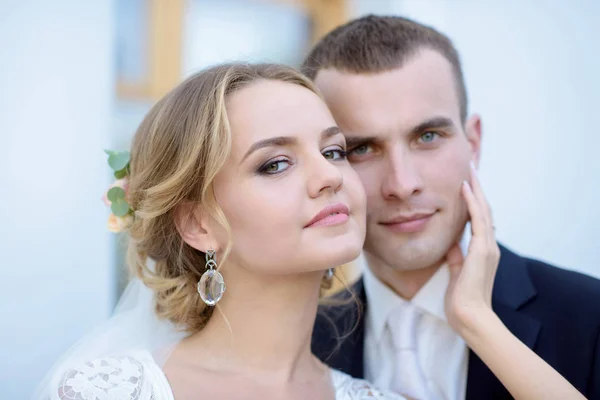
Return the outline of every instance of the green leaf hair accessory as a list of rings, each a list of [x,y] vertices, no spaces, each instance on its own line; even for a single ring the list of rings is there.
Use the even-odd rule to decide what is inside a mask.
[[[110,207],[111,211],[108,222],[108,227],[109,231],[117,233],[126,230],[133,222],[134,212],[128,202],[128,178],[130,170],[130,153],[126,151],[118,152],[117,151],[105,150],[105,152],[108,156],[108,164],[114,172],[116,180],[108,189],[103,196],[103,200],[106,206]]]

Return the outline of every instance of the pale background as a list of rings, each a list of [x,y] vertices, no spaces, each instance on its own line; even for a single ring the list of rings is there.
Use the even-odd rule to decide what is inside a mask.
[[[115,93],[116,65],[123,76],[135,76],[145,69],[143,50],[127,61],[120,59],[144,39],[135,36],[143,22],[133,11],[144,0],[0,0],[0,133],[2,154],[0,166],[0,399],[26,399],[53,361],[84,333],[109,316],[119,293],[117,239],[105,230],[108,213],[99,198],[111,179],[102,148],[126,148],[133,131],[153,100],[134,101],[121,98]],[[600,59],[598,43],[600,36],[600,2],[589,0],[438,0],[356,0],[348,2],[348,18],[372,12],[405,15],[439,28],[453,39],[463,58],[472,111],[482,113],[484,134],[481,176],[494,212],[499,239],[513,249],[600,278],[600,247],[598,239],[600,188],[600,136],[596,130],[600,123]],[[181,76],[221,60],[244,59],[299,63],[309,42],[309,18],[295,6],[256,0],[191,0],[186,3],[182,42]]]

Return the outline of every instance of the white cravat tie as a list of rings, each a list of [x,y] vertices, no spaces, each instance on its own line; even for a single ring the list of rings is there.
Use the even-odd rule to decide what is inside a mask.
[[[417,333],[417,325],[419,320],[422,315],[415,306],[408,304],[403,304],[392,312],[388,318],[388,324],[392,338],[392,342],[396,352],[394,378],[392,384],[392,390],[417,400],[428,400],[427,385],[426,380],[418,360],[416,337]]]

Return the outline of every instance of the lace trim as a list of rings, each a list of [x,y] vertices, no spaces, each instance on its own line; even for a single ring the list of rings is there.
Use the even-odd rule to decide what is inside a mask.
[[[141,400],[145,369],[141,362],[130,356],[117,356],[99,359],[89,362],[78,368],[70,370],[62,377],[58,389],[58,399],[63,400]],[[339,371],[332,370],[332,382],[334,386],[337,400],[374,400],[378,399],[393,400],[405,400],[405,398],[397,394],[386,392],[381,392],[365,380],[355,379],[348,375]],[[156,397],[156,389],[153,384],[151,392],[143,396],[152,400]]]
[[[140,362],[129,356],[122,357],[109,357],[96,360],[86,363],[82,367],[68,371],[63,377],[58,387],[58,397],[62,400],[139,400],[141,392],[144,367]]]
[[[335,370],[332,372],[336,395],[336,400],[372,400],[376,399],[395,400],[405,400],[404,397],[394,393],[380,391],[367,381],[362,379],[356,379],[344,373]]]

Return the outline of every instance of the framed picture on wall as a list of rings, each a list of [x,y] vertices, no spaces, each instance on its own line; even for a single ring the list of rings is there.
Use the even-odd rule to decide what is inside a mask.
[[[117,95],[119,99],[135,100],[156,100],[163,95],[179,81],[181,74],[183,18],[186,4],[186,0],[117,0],[116,5],[116,83]]]
[[[116,0],[116,88],[118,98],[126,100],[157,100],[180,81],[189,71],[226,58],[239,60],[247,54],[252,58],[269,58],[273,61],[298,66],[303,55],[313,43],[332,28],[344,22],[348,17],[348,0]]]

